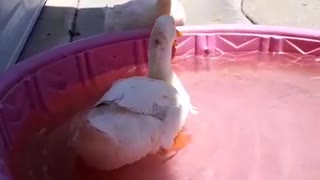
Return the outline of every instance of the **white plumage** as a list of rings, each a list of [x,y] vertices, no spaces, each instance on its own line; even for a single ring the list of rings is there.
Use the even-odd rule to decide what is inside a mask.
[[[169,150],[174,144],[174,139],[184,126],[189,112],[193,109],[188,95],[178,78],[171,69],[171,50],[176,32],[172,16],[161,16],[157,20],[151,34],[149,46],[149,77],[134,77],[120,80],[114,83],[109,91],[99,100],[94,108],[90,110],[87,117],[89,122],[80,129],[73,139],[73,144],[77,153],[90,165],[99,169],[106,170],[112,170],[137,161],[142,158],[151,153],[157,153],[162,149]]]
[[[160,15],[171,15],[174,17],[176,25],[184,25],[186,20],[185,10],[181,4],[178,0],[131,0],[127,2],[110,7],[106,6],[105,9],[104,31],[110,33],[119,32],[138,29],[152,28],[155,21]]]
[[[159,120],[163,120],[163,116],[167,113],[168,107],[178,106],[179,95],[175,88],[173,88],[170,84],[165,82],[161,80],[152,79],[145,77],[133,77],[123,80],[117,81],[112,87],[101,99],[98,103],[113,103],[125,108],[135,113],[144,114],[152,116],[159,117]],[[142,103],[136,103],[140,101]]]

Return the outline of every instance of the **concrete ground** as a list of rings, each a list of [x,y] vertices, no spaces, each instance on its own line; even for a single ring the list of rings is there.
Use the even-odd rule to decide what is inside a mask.
[[[302,27],[320,29],[320,23],[317,19],[320,15],[320,0],[196,0],[179,0],[184,5],[187,15],[187,25],[198,24],[224,24],[237,23],[241,24],[246,23]],[[106,4],[111,5],[122,3],[128,0],[48,0],[20,56],[18,62],[37,53],[53,47],[68,43],[69,42],[102,33],[104,16],[103,12],[103,8]]]

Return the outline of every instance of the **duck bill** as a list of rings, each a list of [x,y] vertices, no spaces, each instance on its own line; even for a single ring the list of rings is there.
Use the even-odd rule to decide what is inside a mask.
[[[177,37],[182,37],[183,35],[180,31],[176,29],[176,33]]]

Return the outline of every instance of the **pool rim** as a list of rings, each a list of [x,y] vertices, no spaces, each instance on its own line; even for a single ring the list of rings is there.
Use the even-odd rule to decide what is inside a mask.
[[[59,60],[86,50],[91,49],[105,45],[124,41],[141,39],[142,38],[148,38],[151,30],[149,29],[142,29],[140,30],[136,30],[118,33],[112,35],[104,33],[75,41],[46,50],[30,57],[0,73],[0,101],[14,85],[18,84],[18,82],[24,79],[26,75],[34,73],[41,68]],[[223,24],[215,25],[200,25],[180,26],[176,28],[185,35],[200,34],[225,33],[244,34],[252,34],[260,36],[277,36],[278,38],[289,37],[300,39],[305,39],[317,41],[320,41],[320,30],[294,27],[286,27],[270,25],[259,25],[249,24],[245,25],[241,24]]]

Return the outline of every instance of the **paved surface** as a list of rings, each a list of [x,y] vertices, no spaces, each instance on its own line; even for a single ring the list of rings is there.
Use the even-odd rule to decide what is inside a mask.
[[[77,0],[47,0],[46,6],[43,9],[36,23],[18,60],[18,62],[28,57],[40,52],[56,46],[64,44],[70,42],[69,30],[72,29],[74,18],[77,8]]]
[[[46,6],[41,14],[39,19],[35,26],[19,59],[21,61],[28,57],[47,49],[67,43],[71,41],[80,39],[99,34],[103,32],[103,24],[104,18],[103,9],[106,3],[106,0],[48,0]],[[229,23],[251,23],[241,12],[241,0],[197,0],[196,4],[194,0],[180,0],[184,6],[187,14],[187,24],[206,24]],[[108,0],[108,5],[112,5],[125,2],[128,0]]]
[[[106,5],[106,0],[81,0],[79,3],[79,8],[78,15],[76,21],[76,31],[80,33],[80,35],[73,38],[73,40],[76,40],[95,35],[101,33],[103,33],[104,13],[103,9]]]
[[[246,18],[241,12],[241,0],[197,0],[196,4],[194,0],[180,0],[183,4],[187,14],[187,24],[229,23],[251,23]],[[79,4],[79,9],[78,16],[76,21],[77,27],[77,31],[81,34],[73,39],[75,40],[87,37],[98,34],[103,32],[103,24],[104,18],[103,9],[105,6],[105,0],[81,0]],[[107,5],[114,5],[114,4],[126,2],[128,0],[109,0]]]
[[[307,28],[320,29],[320,21],[318,20],[320,17],[320,0],[243,0],[243,11],[255,22],[259,24],[278,25],[282,26],[303,27]]]
[[[184,5],[187,15],[187,25],[198,24],[217,24],[221,23],[225,24],[234,23],[241,24],[245,23],[268,24],[272,25],[295,26],[311,28],[320,28],[320,23],[317,19],[320,15],[320,0],[195,0],[179,0]],[[19,61],[45,50],[60,45],[76,40],[99,34],[103,32],[103,22],[104,18],[103,9],[107,1],[108,6],[125,2],[129,0],[48,0],[46,6],[41,14],[39,19],[34,28],[20,57]]]

